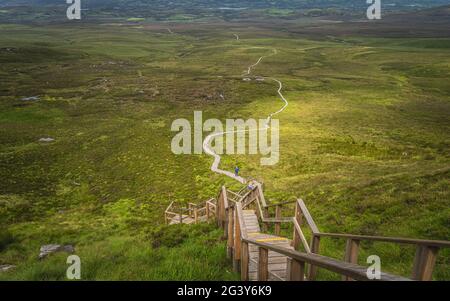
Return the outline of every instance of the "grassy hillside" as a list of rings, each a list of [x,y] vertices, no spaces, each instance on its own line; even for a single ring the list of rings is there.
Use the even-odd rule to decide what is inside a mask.
[[[244,175],[264,180],[268,199],[274,202],[303,197],[321,230],[450,240],[449,182],[450,104],[450,40],[443,38],[365,38],[355,35],[336,38],[299,35],[237,26],[231,33],[215,25],[198,26],[182,24],[174,27],[171,35],[164,24],[135,25],[123,26],[50,26],[0,25],[0,225],[0,264],[18,264],[16,271],[0,274],[0,279],[64,279],[65,255],[57,255],[43,261],[36,260],[41,245],[50,243],[73,244],[81,258],[83,279],[157,279],[161,280],[208,279],[236,279],[226,262],[222,234],[213,225],[173,228],[162,227],[164,209],[171,200],[199,202],[216,195],[221,184],[235,185],[209,171],[211,158],[203,155],[175,156],[170,150],[172,120],[179,118],[192,119],[194,110],[202,110],[206,118],[262,118],[280,105],[274,83],[244,83],[239,75],[262,55],[270,54],[275,47],[279,53],[266,59],[254,70],[256,74],[276,77],[283,81],[290,108],[280,116],[281,132],[280,164],[272,167],[260,167],[258,156],[225,157],[222,166],[230,170],[238,163]],[[381,255],[383,268],[404,275],[409,274],[413,249],[376,245],[364,245],[365,252]],[[435,275],[436,279],[450,279],[447,251],[440,254]],[[329,255],[341,258],[344,244],[330,240],[322,243]],[[53,143],[38,143],[43,136],[55,138]],[[234,39],[233,33],[240,33],[240,42]],[[39,100],[21,100],[35,95]]]

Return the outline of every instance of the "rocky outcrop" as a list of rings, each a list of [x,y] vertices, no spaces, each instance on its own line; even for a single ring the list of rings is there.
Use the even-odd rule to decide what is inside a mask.
[[[41,246],[40,250],[39,259],[43,259],[47,257],[50,254],[58,252],[64,252],[72,254],[75,252],[75,248],[71,245],[65,245],[65,246],[54,244],[48,244],[50,245],[45,245]]]
[[[16,266],[7,264],[3,265],[0,265],[0,272],[7,272],[12,270],[16,268]]]

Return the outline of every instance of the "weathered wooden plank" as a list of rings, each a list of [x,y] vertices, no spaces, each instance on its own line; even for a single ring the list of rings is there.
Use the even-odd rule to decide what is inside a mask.
[[[390,237],[375,236],[357,235],[348,234],[326,233],[318,233],[315,235],[322,237],[340,238],[349,239],[373,241],[391,242],[394,243],[405,244],[424,245],[432,247],[450,247],[450,241],[432,240],[412,239],[408,238]]]
[[[275,218],[278,219],[282,218],[281,217],[281,206],[277,205],[279,206],[276,206],[275,214]],[[281,224],[280,223],[276,223],[275,226],[275,233],[276,235],[280,235],[281,228]]]
[[[296,218],[293,219],[294,227],[294,249],[298,249],[299,245],[299,241],[301,241],[304,248],[307,253],[311,253],[311,251],[304,235],[303,231],[301,230],[300,223]]]
[[[244,221],[246,225],[246,229],[248,229],[247,233],[248,232],[260,232],[260,228],[258,224],[253,224],[249,223],[246,221]]]
[[[258,183],[257,186],[257,192],[263,207],[267,207],[267,205],[264,195],[262,187],[262,185]]]
[[[272,263],[269,257],[268,265],[269,271],[279,271],[286,270],[287,264],[287,260],[283,263],[284,262],[278,263]],[[257,270],[257,264],[260,262],[256,260],[252,260],[252,262],[257,263],[251,267],[250,266],[250,271],[254,271]]]
[[[228,230],[227,245],[227,256],[228,258],[232,258],[233,257],[234,241],[234,212],[233,208],[229,208],[228,211],[228,225],[227,232]]]
[[[244,217],[243,220],[248,223],[251,224],[258,225],[259,227],[259,223],[257,219],[255,218],[248,218]]]
[[[241,227],[244,226],[242,219],[242,214],[240,205],[238,202],[234,211],[235,216],[234,217],[234,242],[233,263],[233,268],[235,272],[238,272],[240,268],[241,243],[242,233],[243,232]],[[245,234],[244,237],[246,236]]]
[[[272,274],[269,274],[269,281],[278,281],[283,280],[285,279],[285,275],[283,278],[283,275],[280,276]],[[257,281],[257,272],[254,272],[249,274],[249,280],[252,281]]]
[[[268,277],[269,281],[280,281],[286,280],[286,272],[283,268],[283,270],[279,270],[275,271],[269,270]],[[252,281],[257,281],[257,269],[258,263],[254,261],[251,261],[250,264],[249,268],[253,269],[252,270],[249,274],[249,280]]]
[[[263,248],[259,248],[258,267],[258,281],[267,281],[268,279],[269,270],[268,269],[268,263],[269,259],[268,254],[268,249]]]
[[[248,244],[249,243],[243,242],[241,244],[241,280],[244,281],[248,281],[249,279],[250,261],[249,252],[249,248]]]
[[[244,221],[250,225],[253,224],[251,225],[255,225],[259,226],[259,222],[255,219],[243,218]]]
[[[269,252],[269,258],[284,258],[287,257],[283,255],[275,252]],[[250,256],[252,259],[257,258],[258,258],[258,253],[256,252],[250,251]]]
[[[310,228],[313,233],[318,233],[320,232],[308,210],[303,200],[302,199],[298,199],[298,204],[304,217],[306,220]]]
[[[289,243],[284,242],[268,241],[270,242],[264,241],[254,240],[261,243],[265,243],[271,245],[282,247],[292,250],[294,250],[289,244]],[[258,247],[254,246],[249,250],[257,250],[257,248]]]
[[[346,246],[346,250],[344,258],[344,261],[347,262],[355,264],[359,263],[358,262],[358,256],[359,242],[358,240],[348,239],[347,242]],[[346,276],[342,276],[342,280],[346,281],[350,281],[352,280],[350,277]]]
[[[439,249],[438,247],[424,246],[417,246],[417,249],[414,263],[412,279],[416,280],[427,281],[431,281],[436,259]]]
[[[290,275],[288,275],[290,281],[304,281],[305,267],[305,262],[293,259],[293,260],[290,261],[290,265],[289,272],[290,270]]]
[[[246,226],[247,232],[256,232],[260,229],[258,225],[248,225],[246,221],[245,224],[246,222]]]
[[[311,253],[314,254],[319,254],[320,246],[320,237],[318,236],[313,235],[311,243]],[[310,264],[309,269],[308,276],[308,280],[313,281],[314,281],[317,275],[317,266]]]
[[[273,250],[286,256],[299,261],[303,261],[306,263],[323,268],[336,273],[347,276],[357,280],[369,280],[366,273],[367,271],[367,267],[357,265],[340,261],[335,259],[311,253],[310,254],[304,253],[299,252],[262,243],[259,243],[251,239],[246,239],[244,240],[250,244],[254,244],[261,248],[264,248],[269,250]],[[406,281],[411,280],[406,278],[385,273],[381,273],[381,280],[388,281]]]

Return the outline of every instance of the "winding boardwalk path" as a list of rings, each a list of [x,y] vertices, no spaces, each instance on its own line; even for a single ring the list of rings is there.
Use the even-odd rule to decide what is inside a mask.
[[[270,129],[271,120],[275,115],[279,114],[285,110],[289,104],[289,103],[282,93],[283,86],[282,82],[274,78],[269,78],[278,83],[279,87],[277,91],[278,95],[284,103],[283,107],[277,111],[270,114],[266,119],[265,125],[263,128],[250,130],[251,129],[229,131],[223,132],[213,133],[206,137],[203,143],[203,149],[206,154],[215,157],[210,170],[216,173],[224,175],[233,179],[243,184],[247,183],[247,180],[242,177],[236,175],[232,172],[220,169],[219,167],[221,160],[221,156],[213,151],[211,147],[211,143],[212,139],[216,137],[221,136],[228,134],[232,134],[255,131],[261,131]],[[277,54],[277,50],[273,49],[273,54],[266,56],[261,56],[255,64],[249,66],[245,75],[246,76],[250,76],[254,68],[261,63],[264,58],[270,56]],[[240,38],[236,35],[237,39]]]

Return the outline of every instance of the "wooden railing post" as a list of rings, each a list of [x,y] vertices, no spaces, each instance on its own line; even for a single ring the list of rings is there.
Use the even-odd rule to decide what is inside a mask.
[[[269,212],[267,207],[263,207],[263,218],[268,218],[269,216]],[[262,227],[264,232],[267,232],[268,230],[268,224],[263,222]]]
[[[277,205],[275,209],[275,218],[277,219],[281,219],[281,206]],[[281,230],[281,223],[279,222],[278,221],[275,225],[275,235],[278,235],[279,237]]]
[[[206,216],[206,220],[207,222],[209,221],[210,213],[209,202],[206,202],[205,212]]]
[[[320,237],[313,234],[312,240],[311,243],[311,248],[310,246],[311,253],[318,254],[319,254],[320,241]],[[317,273],[317,266],[310,265],[309,268],[308,279],[309,281],[313,281],[316,279]]]
[[[228,217],[229,211],[232,209],[230,208],[225,208],[224,211],[224,217],[223,226],[224,238],[227,239],[228,239],[228,225],[229,221]]]
[[[194,208],[194,223],[197,224],[198,222],[198,208]]]
[[[287,276],[290,282],[291,281],[304,281],[305,269],[305,262],[292,259],[288,261],[288,264],[290,264],[289,273]]]
[[[247,242],[242,242],[241,245],[241,280],[244,281],[249,281],[249,246]]]
[[[427,281],[431,281],[436,259],[439,249],[438,247],[433,247],[425,245],[418,245],[416,251],[415,257],[412,277],[414,280]]]
[[[258,281],[268,281],[268,276],[269,272],[268,267],[268,249],[267,249],[260,247],[259,246],[258,270]]]
[[[293,243],[293,247],[296,251],[299,248],[301,240],[300,233],[297,232],[295,227],[294,226]],[[295,212],[294,217],[297,221],[300,227],[302,224],[302,215],[300,207],[297,201],[295,208]]]
[[[234,211],[232,207],[231,206],[228,210],[228,227],[227,232],[228,230],[227,245],[227,257],[231,259],[232,258],[233,258],[234,235]]]
[[[227,235],[227,212],[228,208],[227,191],[224,185],[222,188],[222,197],[221,216],[221,226],[224,231],[225,238]]]
[[[358,262],[358,261],[359,240],[349,239],[348,238],[346,245],[346,250],[344,258],[344,261],[347,262],[355,264],[359,263]],[[345,276],[342,276],[342,280],[347,281],[349,281],[354,280],[349,277]]]
[[[215,210],[216,220],[217,226],[219,227],[221,226],[220,217],[220,209],[222,202],[222,192],[221,192],[218,197]]]
[[[183,222],[183,213],[181,209],[180,211],[180,215],[179,213],[180,219],[180,224],[184,223]]]
[[[239,272],[240,267],[241,251],[241,232],[239,218],[238,212],[237,208],[235,208],[234,213],[235,213],[234,224],[234,231],[235,229],[234,236],[234,241],[233,268],[235,272]]]

